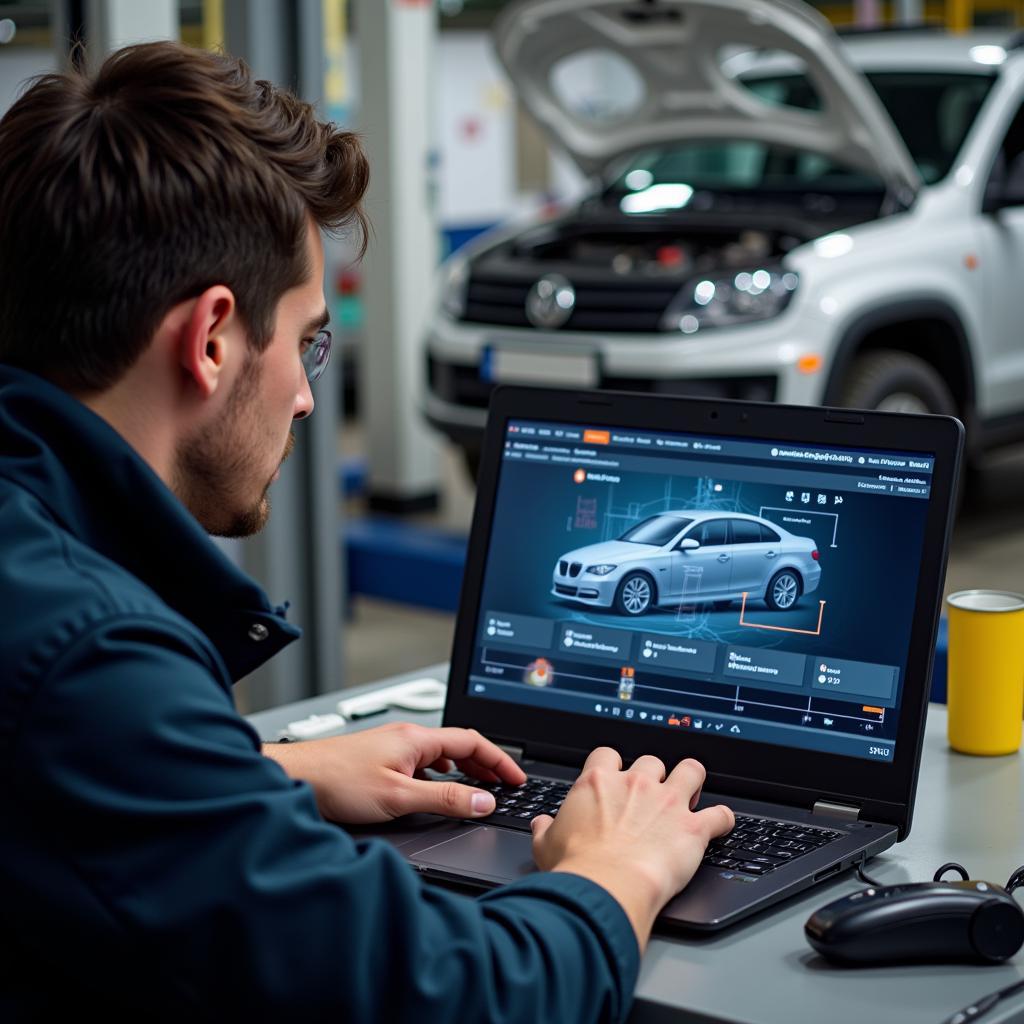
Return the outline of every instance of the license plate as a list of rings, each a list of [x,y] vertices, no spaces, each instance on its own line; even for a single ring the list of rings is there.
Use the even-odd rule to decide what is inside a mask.
[[[509,383],[570,386],[577,387],[596,387],[599,382],[598,362],[595,354],[591,352],[552,352],[548,351],[491,347],[485,350],[480,365],[480,379],[495,383]]]

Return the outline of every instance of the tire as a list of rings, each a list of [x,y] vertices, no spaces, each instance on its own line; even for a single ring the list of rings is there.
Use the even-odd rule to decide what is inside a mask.
[[[785,611],[795,607],[803,591],[802,580],[798,572],[792,569],[782,569],[773,576],[768,585],[765,595],[765,600],[769,608],[774,611]]]
[[[647,573],[638,571],[627,574],[621,581],[616,591],[614,604],[616,611],[622,614],[635,617],[643,614],[653,607],[656,601],[655,583]]]
[[[845,407],[884,411],[926,413],[954,415],[959,411],[948,386],[934,367],[918,357],[901,351],[881,349],[864,353],[855,359],[840,391],[840,404]]]

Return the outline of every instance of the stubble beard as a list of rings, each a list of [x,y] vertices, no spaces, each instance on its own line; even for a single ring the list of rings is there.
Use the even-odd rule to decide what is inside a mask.
[[[207,532],[213,536],[239,538],[251,537],[262,530],[270,515],[270,501],[268,491],[272,481],[267,480],[258,499],[253,501],[244,497],[262,464],[261,453],[254,448],[253,439],[260,436],[262,423],[256,397],[263,366],[255,353],[250,353],[220,423],[207,428],[181,444],[176,461],[175,492]],[[289,456],[295,444],[294,434],[289,432],[281,462]]]

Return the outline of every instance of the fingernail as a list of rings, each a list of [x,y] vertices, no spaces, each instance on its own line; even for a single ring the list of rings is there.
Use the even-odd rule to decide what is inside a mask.
[[[484,792],[478,792],[473,794],[471,801],[471,808],[473,813],[479,815],[488,814],[494,811],[495,803],[495,799],[491,794]]]

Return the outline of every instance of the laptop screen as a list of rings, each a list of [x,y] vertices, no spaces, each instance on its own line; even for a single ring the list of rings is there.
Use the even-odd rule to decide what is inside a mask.
[[[933,455],[769,441],[514,419],[507,423],[468,688],[469,697],[626,721],[659,729],[687,730],[881,761],[893,761],[934,461]]]

